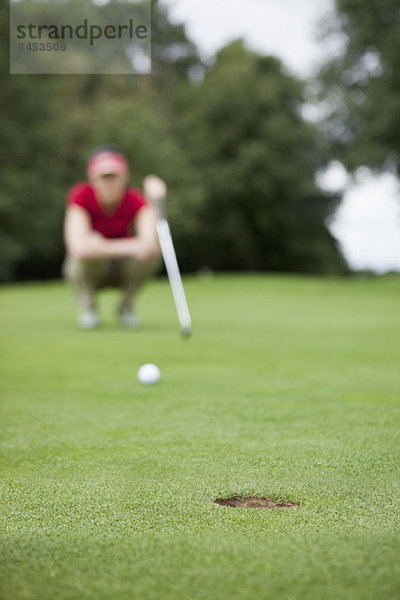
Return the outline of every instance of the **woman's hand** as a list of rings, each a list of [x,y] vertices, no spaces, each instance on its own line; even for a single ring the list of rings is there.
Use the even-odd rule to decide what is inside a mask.
[[[161,202],[165,199],[167,192],[167,187],[165,182],[159,177],[155,175],[149,175],[144,178],[143,184],[143,189],[145,196],[149,198],[151,201],[156,203]]]

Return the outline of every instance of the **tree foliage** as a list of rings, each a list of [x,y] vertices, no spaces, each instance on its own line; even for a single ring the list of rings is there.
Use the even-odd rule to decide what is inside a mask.
[[[284,73],[282,65],[277,58],[260,56],[246,49],[240,40],[224,48],[218,55],[215,63],[202,85],[194,87],[186,99],[186,117],[182,124],[186,146],[190,149],[194,164],[201,174],[206,188],[206,200],[202,207],[202,223],[198,233],[202,259],[207,265],[220,269],[244,269],[314,271],[338,271],[343,265],[336,244],[326,227],[326,222],[339,201],[335,196],[323,194],[315,185],[314,172],[322,165],[313,127],[302,119],[303,85],[300,81]]]
[[[320,76],[323,92],[322,97],[330,104],[330,113],[325,123],[331,149],[337,157],[344,161],[347,167],[352,170],[363,164],[377,170],[389,169],[400,174],[400,6],[399,0],[336,0],[334,17],[327,23],[326,36],[342,39],[341,51],[322,68]]]

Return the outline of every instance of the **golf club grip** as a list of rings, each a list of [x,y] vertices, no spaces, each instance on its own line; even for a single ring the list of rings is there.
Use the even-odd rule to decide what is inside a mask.
[[[168,223],[166,219],[161,218],[157,222],[157,232],[163,257],[173,296],[180,324],[183,329],[191,329],[191,318],[184,290],[181,276],[171,235]]]

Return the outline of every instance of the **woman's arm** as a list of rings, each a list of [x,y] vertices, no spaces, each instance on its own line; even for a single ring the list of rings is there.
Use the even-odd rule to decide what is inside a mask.
[[[142,220],[138,219],[138,227],[142,231],[142,236],[139,235],[134,238],[109,239],[105,238],[98,232],[92,229],[90,220],[88,215],[84,209],[78,206],[71,206],[67,208],[64,224],[64,239],[68,254],[77,258],[109,258],[134,257],[140,260],[146,260],[151,256],[150,243],[150,235],[144,231],[147,227],[150,218],[146,217]],[[138,214],[139,218],[141,212],[152,209],[143,208]]]
[[[158,215],[156,209],[151,206],[144,206],[137,214],[134,225],[136,239],[142,246],[142,248],[148,258],[157,257],[161,255],[161,251],[159,245],[156,226]]]

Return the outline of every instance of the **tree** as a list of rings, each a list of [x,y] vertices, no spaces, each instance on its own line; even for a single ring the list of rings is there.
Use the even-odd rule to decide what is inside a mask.
[[[59,143],[53,127],[56,117],[54,99],[54,83],[47,76],[12,76],[8,74],[9,66],[8,44],[9,36],[9,7],[5,0],[0,1],[0,66],[2,74],[0,104],[0,177],[1,181],[0,196],[0,240],[2,251],[0,258],[0,280],[14,277],[19,267],[29,264],[32,275],[41,270],[44,276],[49,275],[57,262],[59,246],[55,233],[60,227],[61,214],[57,202],[57,187],[58,171],[55,161]]]
[[[321,97],[330,108],[324,126],[330,150],[352,171],[362,164],[377,171],[390,170],[400,175],[400,8],[399,0],[336,0],[336,11],[325,27],[325,37],[342,39],[341,52],[322,67],[319,79],[322,89]]]
[[[190,150],[193,163],[201,173],[206,190],[207,200],[203,207],[199,228],[198,245],[202,249],[199,258],[205,264],[216,269],[289,270],[296,271],[335,272],[344,268],[344,262],[325,222],[337,206],[339,197],[322,193],[315,184],[315,171],[322,166],[314,128],[302,119],[303,85],[299,80],[286,74],[277,58],[260,56],[246,49],[240,40],[224,48],[218,55],[214,65],[201,85],[194,85],[186,97],[185,116],[182,123],[185,144]]]

